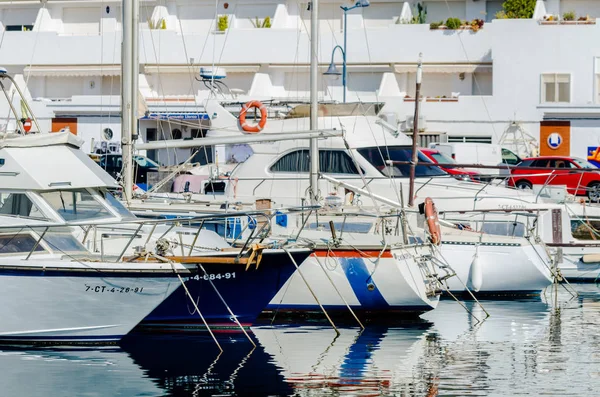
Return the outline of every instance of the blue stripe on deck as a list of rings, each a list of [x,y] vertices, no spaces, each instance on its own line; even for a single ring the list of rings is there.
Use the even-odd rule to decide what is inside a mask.
[[[367,268],[366,264],[362,258],[341,258],[338,259],[353,290],[353,291],[361,305],[361,309],[373,309],[373,310],[390,307],[389,305],[380,292],[377,287]],[[371,292],[368,288],[369,283],[375,285],[375,287]]]

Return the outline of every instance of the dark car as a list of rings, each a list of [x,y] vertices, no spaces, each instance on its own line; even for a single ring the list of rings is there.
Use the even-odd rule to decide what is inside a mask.
[[[526,158],[514,168],[511,171],[511,176],[508,181],[508,186],[524,189],[532,189],[533,185],[565,185],[567,189],[568,193],[575,195],[587,195],[591,201],[598,201],[600,198],[600,169],[586,160],[574,157],[546,156],[533,158]]]
[[[147,176],[148,172],[156,172],[159,170],[160,164],[144,156],[136,155],[134,157],[133,171],[136,184],[145,189],[148,182],[148,178]],[[115,179],[119,180],[122,174],[123,163],[122,162],[122,154],[90,154],[90,157],[96,161],[101,167]]]

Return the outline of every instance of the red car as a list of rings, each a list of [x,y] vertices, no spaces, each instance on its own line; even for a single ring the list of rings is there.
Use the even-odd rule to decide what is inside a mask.
[[[457,179],[466,180],[478,181],[480,180],[478,172],[470,171],[463,168],[455,167],[450,168],[440,167],[443,170],[449,174],[454,175]],[[451,158],[435,149],[427,149],[423,148],[419,150],[433,162],[439,164],[455,164],[455,160]]]
[[[522,189],[532,189],[533,185],[566,185],[568,193],[575,195],[587,195],[591,201],[598,201],[600,198],[600,169],[593,164],[583,159],[573,157],[545,156],[544,157],[528,158],[524,160],[511,170],[511,176],[508,181],[508,186],[515,187]],[[538,167],[549,168],[548,170],[540,169],[532,169],[529,167]],[[579,171],[583,169],[590,171]]]

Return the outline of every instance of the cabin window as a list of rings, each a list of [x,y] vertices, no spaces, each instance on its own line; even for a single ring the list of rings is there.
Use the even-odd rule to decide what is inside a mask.
[[[541,80],[542,84],[542,88],[541,103],[570,103],[570,89],[571,83],[570,78],[571,78],[570,74],[542,74]]]
[[[358,170],[353,161],[347,153],[340,150],[319,150],[319,163],[320,171],[324,173],[337,174],[359,174]],[[288,153],[275,162],[275,163],[270,169],[271,172],[281,172],[308,173],[310,165],[310,158],[308,150],[298,150]]]
[[[347,222],[334,222],[334,227],[337,232],[361,233],[365,234],[370,232],[373,226],[373,223],[359,222],[353,222],[349,221]],[[319,222],[318,224],[314,222],[309,224],[308,224],[306,228],[312,230],[330,230],[330,226],[329,222]]]
[[[34,218],[41,219],[46,219],[46,218],[25,193],[8,193],[0,193],[0,214],[4,216],[13,216]]]
[[[82,189],[77,190],[64,190],[52,191],[41,193],[41,195],[56,212],[66,221],[77,221],[107,218],[112,216],[108,209],[90,193]]]
[[[0,254],[28,253],[32,251],[39,252],[44,251],[44,248],[39,245],[35,246],[37,241],[32,235],[28,234],[9,234],[5,235],[0,235]]]
[[[371,164],[385,176],[398,177],[409,177],[410,171],[410,165],[407,163],[412,160],[412,147],[390,146],[388,147],[374,147],[357,149],[359,153]],[[436,166],[421,165],[417,165],[415,171],[415,177],[438,176],[447,174]],[[431,163],[433,162],[420,152],[418,152],[418,162],[423,163]],[[393,161],[402,162],[402,164],[390,164],[389,161]]]
[[[52,233],[50,232],[45,235],[43,239],[45,243],[49,246],[51,250],[56,251],[63,253],[70,252],[87,252],[87,250],[75,237],[68,233]]]

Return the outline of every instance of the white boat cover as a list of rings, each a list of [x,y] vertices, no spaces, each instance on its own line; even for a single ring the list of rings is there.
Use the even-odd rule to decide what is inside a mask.
[[[101,187],[112,188],[118,186],[117,182],[93,160],[79,148],[83,142],[71,133],[64,133],[37,134],[0,139],[0,186],[4,189],[10,189],[44,191],[49,190]]]

